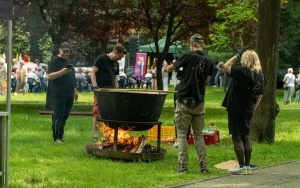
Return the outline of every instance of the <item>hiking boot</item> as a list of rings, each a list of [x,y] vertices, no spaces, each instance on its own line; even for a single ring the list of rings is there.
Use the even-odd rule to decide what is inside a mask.
[[[202,169],[201,168],[201,173],[205,174],[209,174],[211,172],[206,168]]]
[[[188,169],[186,168],[180,168],[175,172],[180,173],[188,173]]]

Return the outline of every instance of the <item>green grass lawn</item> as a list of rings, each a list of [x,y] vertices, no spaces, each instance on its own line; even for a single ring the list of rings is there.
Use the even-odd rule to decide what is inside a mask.
[[[207,175],[201,174],[198,169],[196,152],[193,145],[189,145],[189,174],[177,174],[173,172],[177,167],[177,149],[173,148],[173,144],[162,143],[161,147],[167,150],[164,160],[153,162],[127,162],[93,157],[85,153],[85,146],[92,143],[92,117],[72,116],[68,119],[65,131],[65,144],[54,144],[52,139],[51,122],[51,116],[41,115],[37,112],[45,107],[45,93],[37,94],[31,93],[11,97],[12,109],[11,119],[10,136],[9,187],[14,188],[25,188],[29,187],[40,188],[96,188],[100,187],[111,188],[133,188],[144,188],[163,187],[201,180],[227,174],[226,170],[217,169],[213,165],[230,160],[236,160],[231,140],[227,130],[227,113],[220,105],[225,93],[219,88],[208,87],[206,97],[206,117],[205,122],[207,127],[209,122],[214,122],[220,131],[221,142],[216,145],[207,145],[207,152],[211,173]],[[292,148],[298,148],[300,139],[299,133],[300,129],[298,120],[300,109],[300,104],[282,106],[282,90],[277,90],[277,100],[281,108],[276,120],[276,141],[272,144],[261,144],[254,142],[252,162],[257,164],[261,167],[292,160],[299,159],[300,151]],[[169,94],[165,102],[165,106],[160,118],[164,125],[173,126],[173,94]],[[74,104],[74,111],[92,111],[92,93],[79,93],[79,101]],[[1,109],[5,108],[5,97],[0,95]],[[131,132],[135,135],[148,134],[144,131],[139,132]],[[156,142],[150,144],[155,146]]]

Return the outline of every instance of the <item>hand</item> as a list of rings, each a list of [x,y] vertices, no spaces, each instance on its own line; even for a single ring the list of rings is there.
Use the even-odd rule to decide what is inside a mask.
[[[92,90],[94,91],[99,89],[99,87],[97,85],[96,87],[92,86]]]
[[[240,49],[239,49],[237,54],[236,55],[238,59],[240,59],[242,55],[248,48],[249,47],[244,47]]]
[[[62,70],[62,74],[66,74],[72,71],[72,69],[67,68],[63,68]]]

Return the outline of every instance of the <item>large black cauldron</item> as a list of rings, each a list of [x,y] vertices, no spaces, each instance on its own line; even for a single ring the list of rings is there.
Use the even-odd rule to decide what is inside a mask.
[[[102,119],[110,121],[116,121],[139,122],[157,122],[161,114],[164,103],[167,93],[155,92],[135,91],[121,90],[98,90],[94,92],[97,98],[99,110]]]

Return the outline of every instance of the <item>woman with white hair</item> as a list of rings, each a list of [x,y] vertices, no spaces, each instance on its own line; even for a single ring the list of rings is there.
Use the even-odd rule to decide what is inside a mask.
[[[250,140],[250,126],[254,111],[260,102],[264,89],[265,82],[261,67],[259,58],[255,51],[251,50],[246,50],[244,47],[238,54],[234,56],[230,59],[224,64],[224,70],[230,74],[233,80],[227,92],[222,105],[228,113],[228,124],[229,134],[231,134],[235,153],[237,157],[239,165],[234,168],[227,171],[232,174],[251,174],[250,162],[252,153],[252,148]],[[241,59],[241,65],[234,66],[238,59]]]
[[[3,95],[6,93],[7,83],[7,67],[6,62],[4,58],[0,58],[0,94]]]
[[[292,68],[288,68],[287,73],[284,77],[283,79],[284,85],[285,86],[287,87],[284,87],[284,91],[283,104],[291,104],[292,96],[294,95],[295,89],[295,76],[293,74],[293,70]]]

